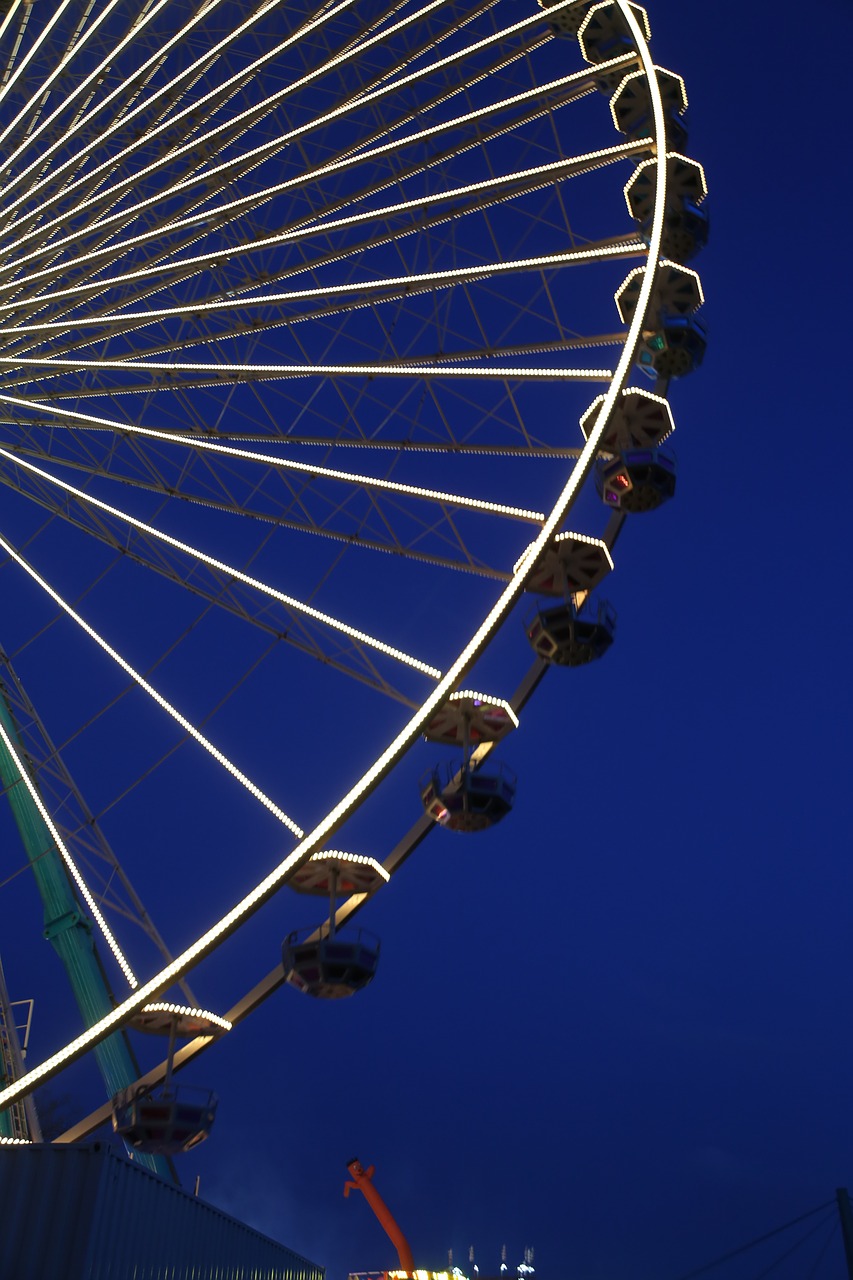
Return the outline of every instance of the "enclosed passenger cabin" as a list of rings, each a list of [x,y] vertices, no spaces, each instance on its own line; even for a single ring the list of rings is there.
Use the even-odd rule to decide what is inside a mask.
[[[619,6],[611,0],[603,0],[590,9],[578,31],[578,39],[582,55],[588,63],[597,64],[636,52],[636,44],[631,30]],[[647,11],[640,5],[631,2],[630,7],[638,23],[644,39],[650,40],[650,28]]]
[[[438,766],[421,778],[421,797],[425,810],[435,821],[449,830],[469,833],[485,830],[499,822],[511,811],[516,792],[516,777],[504,764],[476,769],[464,762],[460,768]]]
[[[638,348],[637,362],[640,368],[652,377],[673,378],[684,376],[700,365],[705,352],[706,340],[704,327],[696,318],[695,313],[704,301],[700,278],[694,269],[662,259],[655,275],[644,338]],[[626,326],[632,322],[639,299],[646,267],[638,267],[629,273],[614,296],[621,320]]]
[[[351,996],[365,988],[373,980],[378,967],[380,943],[376,936],[363,929],[358,929],[343,937],[339,934],[320,937],[319,930],[294,932],[287,936],[282,946],[282,960],[287,982],[305,994],[321,999],[337,999]]]
[[[667,155],[667,191],[661,247],[662,256],[682,264],[692,259],[707,243],[709,231],[708,211],[701,207],[707,195],[707,186],[702,166],[674,151]],[[649,243],[656,201],[656,160],[643,161],[624,188],[630,214],[637,222],[643,239]]]
[[[611,460],[599,459],[596,465],[595,478],[596,487],[604,503],[612,509],[633,514],[653,510],[674,496],[676,481],[676,459],[670,450],[648,448],[627,450]]]
[[[707,346],[707,337],[704,325],[694,316],[670,316],[659,314],[656,319],[654,329],[643,341],[638,348],[637,365],[648,377],[668,379],[686,376],[701,365]]]
[[[569,599],[560,604],[541,607],[527,623],[527,637],[536,653],[544,660],[558,666],[579,667],[601,657],[609,649],[614,637],[616,617],[615,611],[607,601],[585,600],[582,611],[578,609],[573,600]]]
[[[498,743],[518,726],[518,718],[510,704],[504,699],[466,690],[461,690],[452,694],[431,717],[424,730],[424,739],[452,746],[461,746],[467,752],[485,742]]]
[[[629,448],[653,448],[658,446],[674,432],[675,426],[670,407],[666,399],[651,392],[630,386],[622,392],[611,413],[610,419],[601,442],[601,449],[615,454]],[[605,400],[604,394],[596,398],[580,420],[580,425],[584,438],[588,439],[596,424],[600,410]]]
[[[561,0],[538,0],[539,5],[549,17],[549,23],[554,34],[559,36],[576,37],[594,0],[574,0],[574,3],[560,7],[553,13],[548,12],[554,6],[559,4]]]
[[[574,532],[564,531],[556,535],[550,544],[540,556],[527,581],[526,590],[533,594],[564,596],[569,593],[587,592],[595,588],[613,568],[613,562],[609,549],[604,541]],[[513,571],[517,573],[523,562],[524,556],[515,565]]]
[[[208,1137],[216,1115],[217,1101],[214,1093],[188,1085],[176,1086],[170,1081],[158,1087],[134,1086],[115,1095],[112,1101],[112,1123],[114,1131],[134,1150],[142,1153],[173,1156],[190,1150]]]
[[[654,137],[653,101],[644,71],[637,71],[625,77],[619,85],[611,101],[611,111],[615,126],[631,142]],[[675,73],[656,66],[656,78],[663,106],[666,151],[683,153],[686,149],[688,136],[684,117],[687,107],[687,97],[683,79]]]

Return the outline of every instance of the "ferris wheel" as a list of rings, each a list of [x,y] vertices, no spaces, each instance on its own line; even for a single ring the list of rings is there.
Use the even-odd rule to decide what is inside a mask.
[[[29,1136],[22,1103],[35,1087],[94,1049],[114,1101],[63,1136],[80,1137],[108,1115],[132,1146],[155,1156],[185,1149],[207,1134],[216,1106],[208,1095],[179,1111],[171,1075],[283,983],[319,999],[353,994],[374,978],[379,942],[348,923],[431,831],[482,832],[511,813],[516,782],[507,760],[527,700],[552,667],[573,669],[603,657],[615,638],[615,605],[601,594],[626,520],[659,507],[676,491],[668,386],[700,365],[705,345],[700,278],[689,264],[707,239],[704,171],[687,153],[684,81],[651,61],[649,14],[628,0],[246,0],[11,1],[0,7],[0,569],[6,606],[0,642],[0,772],[44,906],[46,931],[76,980],[84,1031],[64,1025],[39,1065],[12,1063],[0,1096],[0,1141]],[[250,990],[202,1011],[187,976],[286,886],[329,902],[316,928],[286,937],[283,964],[270,956]],[[163,941],[153,922],[164,893],[185,902],[180,936]],[[147,1030],[169,1034],[167,1058],[149,1069],[128,1037]],[[239,850],[225,873],[217,849]],[[21,881],[12,858],[0,882]],[[363,847],[377,813],[377,846]],[[389,841],[387,823],[411,812]],[[22,987],[6,954],[6,982]]]

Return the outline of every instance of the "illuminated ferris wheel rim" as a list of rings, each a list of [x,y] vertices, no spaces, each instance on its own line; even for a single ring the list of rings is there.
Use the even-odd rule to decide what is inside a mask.
[[[597,456],[614,408],[634,364],[652,294],[661,253],[667,177],[664,109],[651,56],[642,29],[628,0],[615,0],[633,37],[650,93],[654,121],[655,203],[645,268],[625,341],[594,426],[554,506],[509,581],[457,657],[438,679],[418,709],[361,777],[268,875],[193,943],[151,979],[142,984],[109,1015],[0,1093],[0,1105],[8,1105],[94,1046],[164,992],[238,928],[309,859],[324,847],[351,813],[372,793],[423,731],[432,714],[452,696],[518,600],[533,569],[566,518],[580,492]],[[563,0],[551,8],[551,14],[571,7],[576,0]]]

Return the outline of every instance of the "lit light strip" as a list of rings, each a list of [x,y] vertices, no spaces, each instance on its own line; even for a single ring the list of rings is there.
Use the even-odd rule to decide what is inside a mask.
[[[0,40],[2,39],[15,13],[21,6],[23,0],[14,0],[9,6],[0,26]]]
[[[0,1136],[0,1146],[27,1145],[32,1145],[31,1141],[27,1139],[12,1137]]]
[[[609,548],[605,542],[600,539],[572,531],[565,531],[555,535],[552,550],[564,541],[570,541],[582,542],[603,550],[612,572],[614,565]],[[512,572],[516,574],[524,566],[530,548],[528,547],[514,564]]]
[[[0,535],[0,546],[108,656],[112,658],[138,686],[164,710],[200,745],[282,823],[300,839],[305,832],[243,773],[140,674],[88,623],[68,604],[24,558]]]
[[[128,81],[124,81],[111,91],[87,114],[79,114],[68,129],[54,142],[41,151],[34,161],[12,177],[0,191],[0,195],[7,197],[4,203],[4,210],[12,211],[46,183],[56,180],[64,170],[75,167],[79,162],[79,153],[56,168],[50,169],[48,176],[13,201],[8,201],[8,193],[20,184],[33,170],[44,167],[52,154],[64,146],[128,88]],[[254,22],[263,16],[278,0],[272,0],[265,6],[259,7],[248,19],[205,55],[151,95],[147,95],[144,102],[123,113],[119,111],[113,124],[98,131],[98,141],[101,145],[110,134],[126,125],[140,111],[150,107],[155,100],[171,91],[181,78],[189,78],[206,61],[239,37]],[[208,4],[201,8],[145,61],[135,70],[133,79],[139,82],[160,62],[174,45],[183,41],[196,25],[218,7],[222,0],[208,0]],[[7,158],[10,165],[26,148],[26,140]],[[134,99],[140,95],[138,87],[134,92]],[[142,24],[141,20],[134,29],[134,34]]]
[[[324,849],[314,853],[308,861],[321,864],[330,860],[358,865],[370,866],[386,883],[390,880],[390,874],[374,857],[356,854],[336,849]]]
[[[58,21],[65,9],[69,7],[71,0],[62,0],[40,33],[15,70],[0,90],[0,102],[7,95],[28,64],[33,58],[53,27]]]
[[[359,99],[355,105],[361,106],[366,101],[371,100],[376,97],[397,89],[401,83],[405,83],[412,78],[417,78],[426,73],[422,72],[412,73],[409,77],[405,77],[402,81],[394,82],[394,84],[377,90]],[[197,138],[193,139],[192,143],[187,143],[185,147],[176,151],[170,152],[168,158],[171,160],[183,150],[187,147],[192,147],[197,146],[206,139],[215,136],[217,131],[215,130],[205,135],[201,139]],[[398,23],[397,28],[391,28],[391,32],[405,27],[431,9],[434,5],[427,5],[426,8]],[[301,133],[305,132],[305,127],[316,128],[318,123],[322,123],[326,118],[325,116],[322,121],[315,121],[309,126],[305,126],[300,129],[294,131],[290,134],[285,134],[278,140],[279,144],[283,143],[285,140],[295,138]],[[467,55],[471,52],[494,42],[496,36],[492,36],[463,51],[463,55]],[[508,29],[508,32],[500,33],[501,35],[515,32],[536,21],[535,17],[530,19],[526,19],[512,27]],[[344,60],[352,53],[352,48],[348,47],[344,52],[327,64],[325,64],[327,70],[329,66],[336,65],[339,61]],[[356,49],[356,53],[363,53],[364,49],[369,47],[377,38],[386,39],[389,32],[383,32],[380,37],[374,37]],[[213,175],[232,166],[232,162],[227,162],[221,166],[206,170],[205,173],[208,178]],[[119,217],[126,221],[129,214],[142,208],[146,201],[130,210],[125,210],[119,215],[114,215],[114,217]],[[323,171],[331,171],[339,166],[339,164],[348,164],[353,162],[348,155],[344,160],[332,165],[326,167]],[[27,240],[32,238],[37,232],[33,231],[24,235],[20,240],[13,242],[15,246],[21,244]],[[351,108],[353,104],[349,103],[333,112],[329,118]],[[184,182],[174,184],[169,188],[169,192],[173,194],[185,185]],[[266,192],[262,192],[252,197],[250,203],[256,203],[260,197],[266,198]],[[458,61],[461,55],[455,54],[444,60],[446,62]],[[262,147],[254,149],[259,153],[268,153],[268,144],[265,144]],[[255,153],[249,152],[240,157],[240,161],[245,161],[247,157],[250,157]],[[122,185],[127,185],[128,179],[117,187],[112,189],[112,192],[117,192]],[[265,105],[269,106],[273,99],[282,95],[273,95],[271,99],[268,99]],[[47,225],[54,226],[61,222],[60,218]],[[365,157],[366,153],[356,158],[356,162],[362,161]],[[579,78],[590,74],[585,72],[583,73],[578,73]],[[40,235],[46,228],[42,227],[37,231]],[[619,63],[625,59],[616,59],[612,62]],[[106,222],[97,225],[100,227],[106,226]],[[174,224],[166,224],[169,229]],[[72,189],[67,187],[65,194]],[[135,175],[133,182],[137,179],[139,175]],[[312,77],[306,77],[305,82]],[[91,179],[91,173],[86,176]],[[438,63],[437,66],[443,65],[443,63]],[[435,66],[430,69],[435,70]],[[147,172],[146,169],[141,172]],[[152,168],[157,166],[149,166]]]
[[[519,719],[514,709],[509,702],[501,698],[475,691],[462,689],[452,694],[447,701],[452,702],[464,699],[471,699],[486,705],[499,707],[505,711],[516,729],[519,725]]]
[[[107,197],[116,197],[125,189],[134,187],[145,177],[174,162],[185,153],[207,145],[224,129],[232,130],[244,120],[248,129],[264,113],[269,114],[278,101],[355,56],[360,56],[375,43],[384,41],[397,30],[412,24],[443,4],[445,0],[431,0],[425,6],[386,31],[359,44],[346,46],[342,51],[305,76],[209,130],[170,150],[155,161],[120,181],[106,191],[81,201],[76,209],[78,213]],[[336,8],[327,10],[292,33],[276,46],[189,105],[145,133],[134,142],[65,187],[62,194],[67,196],[83,183],[89,182],[104,171],[112,171],[142,145],[150,145],[159,134],[172,128],[185,117],[200,111],[213,98],[220,96],[230,87],[238,84],[288,48],[354,4],[356,0],[341,0]],[[386,88],[362,96],[311,122],[276,139],[276,150],[280,150],[290,140],[348,111],[359,108],[376,96],[391,91]],[[243,163],[259,153],[269,152],[271,145],[267,142],[218,167],[207,169],[208,178],[236,163]],[[212,55],[236,37],[234,32],[215,49],[208,51],[195,65],[208,61]],[[63,222],[62,215],[44,224],[40,230],[45,231]],[[36,232],[31,231],[8,247],[16,247],[32,237]],[[109,127],[98,136],[99,144],[115,130]],[[54,179],[77,157],[53,172]],[[125,126],[135,113],[135,109],[120,122]],[[256,12],[243,24],[245,28],[258,17]],[[14,208],[26,197],[21,195],[9,208]],[[41,184],[37,183],[26,195],[32,196]],[[178,183],[169,188],[170,192],[178,190],[184,184]],[[154,99],[153,94],[143,105],[149,107]]]
[[[303,614],[434,679],[442,677],[440,670],[301,601],[295,599],[182,541],[100,500],[6,449],[0,448],[0,456],[80,499],[85,504],[92,505],[201,562],[280,602],[290,609]],[[197,731],[187,725],[189,731],[196,737]],[[142,682],[142,677],[134,674],[134,678]],[[62,604],[72,614],[70,606]],[[52,589],[43,584],[51,594]],[[116,655],[117,661],[125,661]],[[16,553],[9,551],[18,560]],[[30,568],[19,560],[23,567]]]
[[[250,67],[246,67],[239,73],[176,115],[171,116],[153,130],[146,131],[135,143],[77,180],[62,189],[62,194],[67,195],[84,182],[131,154],[139,146],[146,145],[158,133],[172,125],[184,115],[200,108],[212,97],[219,95],[233,82],[279,54],[284,48],[302,38],[316,27],[336,16],[344,9],[352,5],[353,0],[344,0],[337,8],[329,9],[312,22],[301,27]],[[168,83],[145,97],[144,101],[106,127],[98,131],[97,140],[99,146],[115,132],[123,128],[140,112],[151,107],[158,99],[165,96],[168,103],[168,94],[181,79],[193,79],[204,65],[220,54],[277,4],[277,0],[271,0],[267,4],[260,6],[246,19]],[[50,172],[47,177],[10,202],[7,207],[10,212],[38,191],[46,182],[55,181],[66,170],[79,164],[80,155],[76,154]],[[69,135],[65,135],[4,188],[0,192],[4,194],[15,187],[26,174],[39,165],[55,150],[67,143]],[[178,34],[165,43],[149,61],[140,68],[138,74],[143,74],[151,64],[156,63],[173,44],[178,43],[195,23],[191,19]],[[98,108],[78,122],[75,131],[91,121],[111,100],[117,93],[124,91],[124,84],[98,104]],[[195,14],[197,19],[205,17],[220,1],[216,0],[204,12]],[[175,156],[186,147],[168,153],[171,158]],[[208,138],[210,134],[195,140],[194,145]],[[120,185],[101,195],[110,196]],[[78,212],[87,206],[87,201],[78,205]],[[135,178],[125,179],[125,184],[134,182]],[[46,225],[51,226],[62,219],[58,219]]]
[[[104,60],[82,80],[76,83],[72,91],[49,116],[44,119],[3,161],[10,167],[17,158],[29,148],[37,137],[55,121],[92,82],[109,69],[115,58],[170,1],[158,0],[155,4],[139,17],[128,32],[110,52],[109,57]],[[79,51],[108,15],[111,9],[122,4],[124,0],[111,0],[76,44],[67,53],[65,59],[57,65],[41,85],[37,93],[0,135],[1,145],[32,104],[61,73],[74,53]],[[63,143],[68,143],[69,136],[78,130],[73,126],[61,132],[61,141],[46,149],[30,167],[44,163],[50,153]],[[214,9],[223,0],[209,0],[208,9]],[[163,58],[162,46],[155,57]],[[199,20],[197,14],[188,26]],[[121,91],[114,89],[113,94]]]
[[[189,448],[196,448],[310,475],[400,494],[430,501],[541,524],[545,517],[544,513],[402,483],[295,461],[280,456],[270,455],[218,444],[203,437],[196,437],[118,422],[72,411],[52,408],[51,412],[96,425],[98,429],[168,441]],[[0,402],[33,408],[32,402],[0,394]]]
[[[346,158],[312,170],[309,175],[312,181],[326,172],[328,167],[337,168],[342,164],[357,165],[376,159],[391,149],[409,146],[485,118],[490,115],[524,103],[533,98],[541,98],[572,85],[590,81],[592,73],[588,68],[490,104],[397,139],[393,143],[363,151],[354,156],[349,152]],[[209,221],[214,215],[218,218],[223,210],[252,204],[248,197],[241,197],[212,211],[201,211],[164,225],[172,232],[176,227],[190,226],[199,221]],[[127,219],[128,215],[136,215],[156,198],[150,198],[95,223],[91,229],[103,230],[112,223]],[[210,176],[227,170],[228,164],[224,163],[180,182],[180,189],[187,189],[210,180]],[[268,197],[304,182],[302,177],[268,186],[255,193],[251,200]],[[635,62],[634,57],[628,54],[596,66],[596,74]],[[636,145],[628,143],[593,154],[618,158],[620,151],[628,156],[637,150]],[[254,249],[280,241],[279,235],[252,242]],[[129,243],[138,243],[163,231],[162,225],[151,232],[133,238]],[[575,157],[572,164],[581,163],[582,157]],[[169,189],[173,194],[178,187],[173,186]],[[20,261],[25,261],[33,255],[27,255]]]
[[[145,1001],[161,992],[213,949],[268,899],[305,859],[310,857],[390,771],[400,754],[414,743],[432,715],[473,664],[524,588],[525,576],[518,573],[506,587],[469,642],[418,711],[362,777],[302,842],[259,884],[174,961],[98,1023],[0,1093],[0,1109],[32,1090],[40,1081],[55,1074],[63,1065],[78,1057],[128,1019]],[[666,199],[665,126],[663,108],[650,54],[628,0],[614,0],[630,28],[650,84],[658,156],[655,207],[649,245],[650,269],[644,274],[637,306],[620,359],[593,430],[537,540],[528,551],[530,570],[570,511],[592,467],[614,407],[632,368],[654,282],[654,266],[659,259]]]
[[[39,125],[33,130],[12,154],[3,159],[8,166],[25,149],[33,145],[34,141],[85,88],[108,68],[117,55],[159,11],[167,4],[169,0],[160,0],[148,12],[141,15],[138,21],[110,53],[110,57],[106,59],[75,86],[73,92]],[[109,0],[74,44],[66,52],[39,86],[35,95],[21,108],[13,119],[0,134],[0,147],[18,123],[22,122],[28,112],[56,79],[65,72],[71,60],[86,44],[113,10],[123,4],[125,0]]]
[[[584,172],[647,151],[647,143],[633,141],[458,187],[441,190],[391,205],[325,221],[303,220],[297,228],[258,239],[246,247],[254,253],[265,247],[290,243],[331,231],[351,227],[460,197],[496,190],[533,179],[533,185],[523,187],[526,195],[552,178],[577,176],[571,170]],[[218,206],[213,210],[199,210],[186,217],[168,222],[122,241],[122,251],[144,244],[166,232],[170,234],[211,222],[221,226],[224,214],[230,215],[225,224],[274,194],[305,183],[302,176]],[[107,245],[73,257],[65,266],[76,267],[116,253],[116,245]],[[594,252],[575,251],[561,256],[566,262],[625,252],[632,246],[625,244]],[[142,204],[91,225],[86,232],[103,232],[112,223],[142,211]],[[30,283],[46,276],[58,274],[55,265],[15,278],[15,283]],[[80,239],[79,232],[49,242],[47,248],[52,252]],[[174,260],[179,267],[194,263],[216,261],[216,253]],[[15,259],[18,268],[35,258],[44,256],[45,246],[41,246]],[[193,313],[214,309],[222,304],[201,304],[186,309]],[[147,318],[182,313],[176,310],[139,313]],[[503,195],[504,201],[520,194],[516,188]],[[167,194],[173,195],[183,184],[178,183],[169,188]]]
[[[210,386],[219,385],[226,376],[237,381],[250,380],[238,377],[247,374],[257,375],[264,380],[272,380],[305,377],[371,377],[387,376],[429,378],[456,378],[473,377],[489,380],[610,382],[614,372],[606,369],[495,367],[490,364],[479,367],[467,367],[415,364],[357,365],[280,365],[173,363],[119,360],[97,361],[80,359],[16,357],[0,357],[0,365],[15,369],[21,366],[43,369],[49,377],[51,370],[85,369],[203,374],[202,382],[193,381],[193,385]],[[177,390],[178,386],[160,386],[152,389]],[[111,390],[110,394],[121,394],[121,389]]]
[[[138,981],[115,939],[57,829],[28,771],[8,733],[0,720],[0,738],[13,761],[50,835],[72,878],[132,989],[138,988]],[[4,545],[2,538],[0,544]]]
[[[152,322],[173,316],[190,316],[239,309],[246,306],[300,301],[306,299],[381,291],[392,289],[414,294],[425,288],[434,289],[436,285],[482,279],[523,271],[539,270],[595,261],[609,261],[646,251],[640,238],[628,238],[624,241],[593,249],[574,250],[522,259],[485,263],[479,266],[340,284],[330,283],[321,287],[255,296],[241,296],[211,302],[137,312],[108,312],[104,316],[82,317],[80,325],[102,325],[111,321],[140,320]],[[40,303],[68,298],[85,292],[169,272],[177,268],[216,264],[216,255],[207,254],[178,259],[158,266],[39,294],[36,300]],[[43,322],[30,325],[25,321],[22,327],[0,330],[5,335],[68,329],[62,322]],[[268,237],[249,246],[252,250],[285,243],[302,235],[301,231]],[[14,280],[15,285],[31,284],[43,276],[55,276],[58,270],[53,266]],[[98,255],[100,250],[74,258],[70,265],[77,266]],[[0,305],[0,310],[20,310],[20,299]],[[314,234],[313,224],[307,233]],[[426,200],[411,202],[425,204]]]
[[[161,1012],[189,1017],[202,1018],[224,1031],[230,1031],[234,1025],[229,1020],[209,1011],[166,1002],[155,1002],[143,1006],[141,1013],[148,1013]]]

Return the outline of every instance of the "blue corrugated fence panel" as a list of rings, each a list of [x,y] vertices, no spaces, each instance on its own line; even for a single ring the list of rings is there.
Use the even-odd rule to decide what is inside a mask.
[[[278,1243],[135,1164],[104,1143],[0,1147],[0,1202],[3,1206],[3,1228],[0,1234],[0,1280],[145,1280],[324,1280],[324,1270]]]

